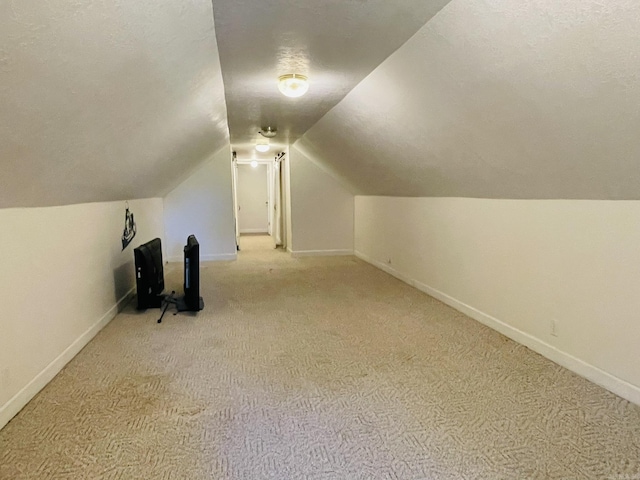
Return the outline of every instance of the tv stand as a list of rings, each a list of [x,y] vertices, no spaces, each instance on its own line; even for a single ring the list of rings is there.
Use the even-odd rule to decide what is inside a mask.
[[[162,307],[162,303],[166,303],[165,304],[160,317],[157,321],[157,323],[161,323],[164,316],[170,304],[176,304],[176,300],[174,297],[175,291],[172,291],[171,294],[165,295],[161,295],[158,297],[162,297],[160,307]]]
[[[187,303],[185,299],[185,296],[182,296],[176,299],[176,307],[178,312],[187,311],[198,311],[203,310],[204,306],[204,302],[202,297],[199,297],[198,304],[198,308],[195,309],[189,306],[187,306]]]
[[[175,316],[178,312],[189,311],[198,311],[203,310],[204,306],[204,302],[202,297],[199,297],[198,307],[200,308],[195,309],[187,305],[184,295],[179,297],[174,297],[175,291],[172,291],[171,294],[165,295],[161,295],[161,304],[164,303],[164,307],[162,313],[160,317],[157,321],[157,323],[161,323],[164,316],[170,304],[176,305],[176,311],[174,314]],[[159,305],[160,307],[163,305]]]

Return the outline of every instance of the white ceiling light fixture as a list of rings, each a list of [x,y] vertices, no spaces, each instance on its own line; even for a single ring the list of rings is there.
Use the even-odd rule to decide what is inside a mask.
[[[298,74],[287,74],[279,77],[278,86],[279,89],[282,94],[288,97],[299,97],[303,95],[308,91],[309,83],[306,76]]]
[[[269,139],[259,139],[255,146],[255,149],[259,152],[263,153],[269,151],[270,147],[269,143]]]
[[[277,129],[270,126],[263,128],[258,132],[264,137],[267,138],[271,138],[275,137],[277,133]]]
[[[252,168],[257,168],[258,164],[259,163],[255,160],[252,160],[250,164]]]

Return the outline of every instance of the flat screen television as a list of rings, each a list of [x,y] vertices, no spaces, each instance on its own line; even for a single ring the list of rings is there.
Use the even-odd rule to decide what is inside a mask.
[[[204,309],[204,302],[199,293],[200,273],[199,264],[199,243],[194,235],[190,235],[187,240],[187,244],[184,248],[184,296],[178,303],[178,310],[197,311]]]
[[[162,251],[162,247],[160,238],[156,238],[134,249],[134,253],[136,274],[137,300],[137,308],[141,310],[149,308],[160,308],[163,300],[164,281]]]

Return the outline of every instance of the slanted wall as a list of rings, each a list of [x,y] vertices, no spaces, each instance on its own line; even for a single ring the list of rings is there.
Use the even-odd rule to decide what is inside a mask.
[[[508,0],[453,0],[364,80],[303,136],[300,143],[360,194],[367,195],[544,199],[640,199],[640,118],[637,107],[640,103],[640,1],[624,0],[612,2],[539,0],[522,2]]]

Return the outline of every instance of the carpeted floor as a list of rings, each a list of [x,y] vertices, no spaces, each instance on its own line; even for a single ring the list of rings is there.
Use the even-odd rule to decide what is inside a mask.
[[[205,310],[196,315],[167,315],[163,324],[156,324],[158,310],[136,313],[133,303],[109,324],[31,403],[0,432],[0,479],[522,479],[581,478],[640,479],[640,407],[632,405],[380,271],[352,257],[294,259],[258,237],[243,238],[238,262],[202,264],[201,276]],[[178,265],[166,278],[168,288],[180,288],[182,271]]]

